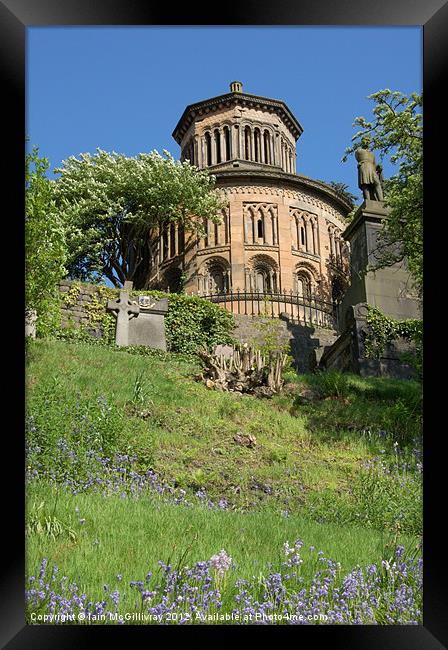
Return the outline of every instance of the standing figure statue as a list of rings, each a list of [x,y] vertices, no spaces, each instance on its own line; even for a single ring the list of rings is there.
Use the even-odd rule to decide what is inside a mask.
[[[370,141],[370,137],[364,137],[361,141],[361,146],[355,152],[355,157],[358,162],[358,187],[362,190],[364,199],[379,201],[383,201],[382,172],[381,167],[376,165],[375,156],[373,152],[369,150]]]

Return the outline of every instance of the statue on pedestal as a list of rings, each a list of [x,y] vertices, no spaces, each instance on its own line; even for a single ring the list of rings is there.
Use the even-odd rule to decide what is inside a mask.
[[[361,146],[355,152],[355,157],[358,162],[358,187],[362,190],[364,199],[379,201],[383,201],[383,180],[381,167],[376,164],[374,153],[369,150],[370,141],[370,137],[364,137],[361,141]]]

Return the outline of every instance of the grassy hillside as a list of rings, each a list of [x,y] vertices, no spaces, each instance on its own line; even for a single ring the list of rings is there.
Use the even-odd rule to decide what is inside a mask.
[[[28,574],[37,574],[43,556],[56,565],[93,598],[99,598],[104,584],[111,585],[119,573],[126,580],[140,580],[157,561],[179,563],[206,561],[223,547],[232,557],[239,578],[248,579],[281,568],[282,545],[300,538],[305,542],[302,580],[310,585],[318,563],[311,546],[340,563],[340,571],[350,571],[357,563],[364,565],[389,557],[392,537],[410,552],[415,550],[421,530],[420,415],[421,393],[418,383],[356,377],[330,373],[323,376],[297,376],[289,372],[287,391],[271,400],[211,391],[194,379],[200,368],[195,361],[175,354],[150,353],[141,355],[97,345],[40,340],[29,343],[27,365],[28,558]],[[234,441],[236,434],[256,436],[256,446],[246,447]],[[222,590],[224,602],[230,608],[236,592],[235,584]]]

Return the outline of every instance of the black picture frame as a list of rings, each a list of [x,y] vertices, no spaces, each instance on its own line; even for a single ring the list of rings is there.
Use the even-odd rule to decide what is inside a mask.
[[[73,0],[4,0],[0,4],[0,66],[3,82],[4,138],[11,141],[2,154],[7,160],[2,177],[4,204],[8,199],[10,207],[4,213],[4,227],[7,220],[7,249],[11,254],[8,270],[14,277],[14,303],[11,310],[13,324],[8,323],[7,346],[16,352],[16,359],[22,359],[24,298],[23,241],[24,185],[25,91],[25,33],[27,27],[43,25],[173,25],[211,25],[211,5],[189,4],[174,11],[174,6],[134,0],[97,0],[93,2]],[[352,3],[318,0],[275,2],[249,0],[219,7],[218,25],[418,25],[423,27],[424,53],[424,177],[425,217],[434,227],[425,227],[425,279],[425,297],[429,308],[425,308],[425,377],[435,350],[434,334],[443,334],[442,326],[431,306],[431,288],[447,275],[430,252],[436,245],[441,219],[439,199],[443,191],[442,166],[436,163],[437,152],[443,145],[446,106],[442,96],[448,59],[448,4],[441,0],[358,0]],[[148,629],[110,626],[25,626],[24,621],[24,548],[23,423],[24,389],[23,364],[16,362],[8,366],[8,381],[6,389],[6,408],[15,413],[13,424],[3,430],[8,452],[3,454],[4,464],[14,471],[4,487],[3,542],[6,547],[3,554],[0,604],[1,608],[0,640],[3,647],[13,650],[20,648],[84,648],[103,641],[105,634],[113,633],[115,642],[121,643],[120,634],[146,634]],[[420,626],[303,626],[286,631],[297,636],[293,643],[303,642],[304,627],[312,634],[311,642],[328,643],[330,647],[398,649],[424,648],[430,650],[446,647],[448,636],[448,621],[443,579],[445,536],[436,524],[445,507],[439,495],[444,486],[439,477],[444,477],[444,458],[438,447],[444,428],[435,415],[444,395],[430,379],[431,389],[425,403],[426,434],[425,438],[424,521],[424,625]],[[172,634],[181,631],[183,640],[196,638],[198,627],[180,628],[165,626],[161,642],[169,644]],[[236,626],[210,627],[200,633],[234,634]],[[263,626],[263,638],[275,634],[276,638],[286,632],[285,628]],[[249,626],[251,635],[258,633],[254,626]]]

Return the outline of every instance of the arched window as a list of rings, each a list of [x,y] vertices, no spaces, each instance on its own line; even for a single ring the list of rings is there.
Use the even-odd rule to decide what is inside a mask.
[[[216,129],[214,133],[215,138],[216,154],[216,163],[220,163],[221,161],[221,142],[220,133],[218,129]]]
[[[251,144],[251,136],[250,127],[246,125],[244,132],[244,156],[246,160],[250,160],[251,158],[250,154]]]
[[[225,160],[230,160],[231,158],[231,145],[230,132],[229,128],[225,125],[224,130],[225,154]]]
[[[300,228],[300,240],[302,247],[306,247],[306,231],[304,226],[302,225]]]
[[[169,254],[168,241],[168,235],[167,226],[165,223],[163,227],[162,244],[162,261],[164,261],[168,258]]]
[[[297,288],[297,292],[299,296],[307,299],[311,299],[311,281],[308,275],[304,271],[299,271],[296,276]]]
[[[212,258],[206,263],[204,280],[205,282],[205,291],[212,293],[220,293],[229,291],[230,279],[230,275],[228,262],[220,258]]]
[[[260,239],[264,239],[264,229],[263,218],[261,217],[260,216],[257,220],[257,237]]]
[[[211,138],[210,133],[206,132],[205,134],[205,138],[206,154],[207,166],[211,166],[212,162],[211,142]]]
[[[270,147],[270,137],[269,132],[265,130],[264,133],[264,162],[267,164],[271,164]]]
[[[260,131],[257,127],[254,131],[254,160],[257,162],[261,161],[260,160],[261,148],[260,143],[261,145],[260,138]]]

